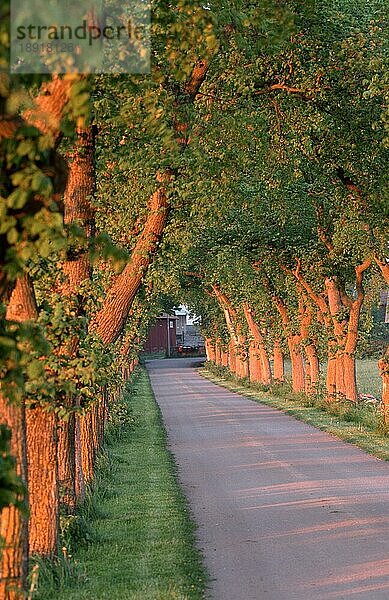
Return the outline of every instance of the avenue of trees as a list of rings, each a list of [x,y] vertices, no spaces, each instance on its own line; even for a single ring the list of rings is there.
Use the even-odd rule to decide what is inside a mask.
[[[389,114],[387,106],[387,39],[383,27],[385,5],[382,1],[295,2],[203,2],[184,0],[171,4],[157,0],[152,2],[152,67],[149,75],[41,76],[8,75],[9,3],[3,3],[0,25],[0,241],[0,381],[0,497],[2,550],[0,580],[0,598],[20,599],[26,587],[29,556],[36,555],[50,560],[59,555],[60,516],[75,515],[93,481],[95,461],[102,443],[110,405],[133,369],[152,320],[170,303],[185,299],[201,320],[209,359],[230,368],[236,375],[267,384],[284,380],[284,356],[291,359],[293,391],[317,393],[322,381],[322,363],[327,362],[325,392],[328,403],[340,398],[358,402],[354,362],[361,330],[368,330],[369,312],[388,282],[388,215],[386,154],[389,143]],[[384,419],[389,420],[389,353],[379,359],[383,388]]]

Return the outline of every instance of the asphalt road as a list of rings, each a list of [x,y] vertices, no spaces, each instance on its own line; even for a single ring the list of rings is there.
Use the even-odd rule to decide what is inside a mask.
[[[197,374],[192,359],[150,361],[147,365],[155,395],[161,409],[168,434],[170,448],[176,459],[180,479],[198,526],[197,538],[212,580],[208,597],[217,600],[389,600],[389,464],[374,458],[354,447],[265,405],[261,405],[210,383]]]

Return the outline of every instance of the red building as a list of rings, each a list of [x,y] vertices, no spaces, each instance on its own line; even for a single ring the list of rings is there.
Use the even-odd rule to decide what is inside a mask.
[[[169,315],[165,312],[157,318],[155,323],[150,329],[148,337],[144,345],[144,352],[151,353],[164,351],[169,357],[171,353],[171,349],[175,348],[177,344],[176,337],[176,327],[177,317],[174,315]]]

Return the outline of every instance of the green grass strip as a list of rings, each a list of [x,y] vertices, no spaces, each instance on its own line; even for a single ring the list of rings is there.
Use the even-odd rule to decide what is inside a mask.
[[[70,581],[51,597],[60,600],[194,600],[203,598],[206,580],[199,550],[195,549],[194,526],[189,513],[187,503],[177,481],[175,464],[166,446],[166,435],[162,422],[160,412],[153,395],[147,372],[142,368],[135,381],[135,393],[130,387],[124,398],[129,404],[134,420],[134,425],[111,442],[109,453],[113,471],[98,508],[102,515],[94,521],[93,528],[97,540],[77,550],[74,557],[81,571],[85,573],[84,581],[76,585]]]
[[[238,380],[227,373],[225,377],[217,374],[210,368],[201,368],[198,373],[214,383],[262,404],[268,405],[288,414],[321,430],[329,433],[349,443],[356,445],[379,459],[389,461],[389,440],[388,436],[365,426],[361,423],[355,423],[342,419],[339,415],[328,412],[323,407],[309,406],[303,403],[299,397],[287,392],[281,396],[271,395],[271,392],[260,391],[252,384]]]

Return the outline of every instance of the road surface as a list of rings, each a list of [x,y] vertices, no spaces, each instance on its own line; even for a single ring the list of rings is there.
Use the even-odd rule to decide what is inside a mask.
[[[161,409],[169,440],[169,445],[178,465],[179,477],[198,526],[197,536],[211,579],[208,597],[214,600],[389,600],[389,464],[379,460],[350,445],[265,405],[261,405],[213,384],[196,374],[194,359],[151,360],[147,365],[155,395]]]

